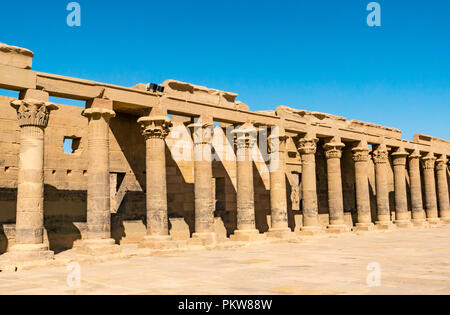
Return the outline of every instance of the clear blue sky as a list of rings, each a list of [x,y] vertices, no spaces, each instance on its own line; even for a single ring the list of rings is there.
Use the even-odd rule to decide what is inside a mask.
[[[279,105],[330,113],[402,129],[405,138],[411,141],[413,133],[423,133],[450,139],[450,0],[398,0],[380,1],[382,13],[382,27],[370,28],[366,23],[368,0],[298,0],[294,1],[238,0],[187,0],[153,1],[79,0],[82,11],[81,27],[69,28],[66,23],[68,0],[30,1],[2,1],[0,8],[0,42],[29,48],[35,52],[34,69],[42,71],[128,86],[141,82],[153,82],[160,83],[169,78],[239,93],[239,99],[255,110],[273,109]]]

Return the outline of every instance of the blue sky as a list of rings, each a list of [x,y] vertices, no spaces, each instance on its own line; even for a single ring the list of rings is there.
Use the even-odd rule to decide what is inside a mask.
[[[382,27],[368,28],[366,21],[368,0],[298,0],[294,1],[238,0],[217,1],[190,0],[155,1],[79,0],[81,7],[81,27],[68,27],[66,23],[68,0],[25,1],[20,5],[12,1],[2,1],[0,8],[0,42],[29,48],[35,52],[34,70],[83,78],[126,86],[132,86],[140,82],[161,82],[170,78],[238,93],[239,99],[255,110],[273,109],[279,105],[330,113],[401,129],[406,139],[411,140],[414,133],[423,133],[450,140],[450,94],[450,0],[397,0],[381,1]]]

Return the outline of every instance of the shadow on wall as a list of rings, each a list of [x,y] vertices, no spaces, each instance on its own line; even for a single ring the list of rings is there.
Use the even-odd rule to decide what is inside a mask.
[[[237,193],[234,187],[231,179],[222,162],[218,161],[213,161],[213,175],[215,182],[214,189],[215,187],[215,217],[221,219],[225,228],[227,237],[233,234],[237,227]]]
[[[3,226],[3,224],[0,224],[0,254],[1,254],[5,253],[8,247],[8,238],[6,236]]]
[[[86,225],[80,222],[86,222],[86,191],[79,191],[59,190],[53,186],[45,184],[44,189],[45,198],[44,207],[44,226],[51,251],[52,250],[57,253],[72,248],[75,241],[81,239],[83,231],[83,226]],[[17,189],[0,189],[1,200],[2,204],[2,211],[0,223],[0,253],[5,253],[10,242],[9,238],[13,237],[14,231],[9,231],[6,233],[4,224],[14,226],[15,221]]]
[[[295,229],[295,216],[296,214],[300,214],[300,210],[293,210],[292,195],[293,189],[291,185],[287,176],[285,177],[286,183],[286,192],[287,208],[288,222],[288,226],[293,232]]]
[[[73,248],[74,242],[81,239],[82,235],[86,233],[86,225],[87,191],[60,190],[51,185],[45,184],[44,191],[45,191],[44,212],[44,225],[47,232],[50,249],[56,253]]]
[[[269,230],[268,219],[268,215],[270,215],[270,190],[265,189],[265,185],[263,180],[254,162],[253,164],[254,192],[255,221],[256,223],[256,228],[260,233],[264,233]]]
[[[328,186],[327,163],[324,150],[323,148],[324,140],[321,138],[317,144],[317,152],[315,156],[316,168],[316,185],[318,208],[318,214],[329,214],[328,199]]]
[[[134,237],[133,231],[128,231],[125,227],[124,222],[129,221],[141,221],[144,226],[146,225],[146,209],[145,192],[139,191],[127,191],[121,204],[117,212],[111,214],[111,229],[112,237],[118,245],[123,240],[129,237]]]

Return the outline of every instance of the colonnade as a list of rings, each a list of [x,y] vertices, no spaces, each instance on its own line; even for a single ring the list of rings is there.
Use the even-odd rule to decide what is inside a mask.
[[[400,147],[391,154],[394,170],[396,219],[392,223],[388,186],[389,149],[383,144],[376,145],[371,155],[367,142],[361,141],[352,147],[355,175],[355,184],[357,219],[355,230],[370,230],[374,228],[371,212],[368,174],[369,160],[373,159],[375,166],[377,217],[375,221],[377,228],[386,229],[396,226],[406,227],[412,224],[420,226],[450,220],[450,212],[447,176],[447,160],[445,154],[437,158],[430,151],[424,156],[417,150],[411,153]],[[17,110],[21,133],[16,233],[16,244],[11,251],[31,252],[35,255],[49,255],[48,247],[43,244],[43,169],[44,145],[43,136],[50,112],[56,107],[46,102],[45,92],[35,91],[35,96],[12,102]],[[87,240],[83,241],[83,247],[92,251],[117,249],[111,237],[110,217],[109,120],[115,116],[111,100],[93,99],[82,114],[88,119],[88,160]],[[146,145],[146,165],[147,237],[140,243],[140,247],[158,249],[176,247],[169,234],[167,197],[165,140],[172,126],[166,112],[152,110],[151,115],[138,119]],[[193,238],[206,245],[215,243],[213,185],[212,181],[211,132],[212,119],[206,117],[202,122],[188,125],[193,130],[194,152],[195,229]],[[235,129],[237,188],[237,228],[230,239],[240,241],[251,241],[266,237],[256,229],[253,172],[251,152],[256,145],[256,129],[249,122]],[[273,134],[268,138],[272,157],[278,160],[277,166],[270,170],[270,188],[271,228],[267,234],[277,237],[286,237],[292,234],[288,224],[286,185],[286,134]],[[319,140],[313,133],[298,137],[298,149],[302,164],[303,223],[300,233],[313,234],[325,232],[319,223],[316,169],[316,153]],[[327,164],[328,198],[330,218],[327,230],[331,232],[344,232],[349,230],[344,220],[344,210],[341,167],[342,150],[346,145],[336,136],[332,140],[327,139],[323,147]],[[409,214],[406,184],[407,175],[406,166],[409,162],[409,178],[412,212],[412,218]],[[423,169],[424,194],[422,197],[421,165]],[[426,200],[423,208],[423,196]]]

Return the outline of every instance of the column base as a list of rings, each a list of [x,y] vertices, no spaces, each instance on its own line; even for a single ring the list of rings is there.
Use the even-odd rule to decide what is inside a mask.
[[[428,227],[429,225],[429,223],[425,220],[427,219],[412,219],[411,222],[413,226],[418,227]]]
[[[217,242],[217,236],[215,232],[207,232],[203,233],[193,233],[192,238],[188,240],[188,244],[191,245],[198,245],[202,246],[215,245]]]
[[[395,220],[394,222],[397,227],[402,228],[408,228],[412,227],[412,225],[411,220]]]
[[[267,236],[263,234],[260,234],[258,230],[254,229],[255,230],[235,230],[233,235],[230,235],[230,240],[233,241],[239,241],[250,242],[264,240]]]
[[[270,228],[268,232],[264,233],[269,237],[275,238],[286,239],[295,238],[296,235],[295,234],[290,228]]]
[[[445,224],[450,224],[450,217],[442,217],[440,218],[442,223]]]
[[[375,230],[375,225],[372,223],[356,223],[356,225],[351,229],[356,232],[365,231],[371,231]]]
[[[323,234],[326,231],[320,226],[304,226],[306,227],[301,227],[300,231],[297,232],[297,234],[305,236],[311,236]]]
[[[163,250],[174,249],[178,248],[177,243],[173,241],[169,235],[148,235],[140,242],[138,246],[139,248],[143,248],[159,250]]]
[[[330,224],[332,225],[328,225],[327,228],[326,232],[328,233],[337,234],[343,233],[350,232],[351,229],[346,225],[344,224],[340,224],[336,225]]]
[[[441,220],[438,218],[428,218],[426,219],[429,224],[432,225],[437,225],[441,224]]]
[[[375,224],[377,228],[377,229],[382,230],[388,230],[395,229],[396,227],[392,221],[376,221]]]
[[[15,262],[22,262],[40,260],[52,260],[54,257],[54,252],[49,250],[48,245],[42,244],[18,244],[12,246],[6,254],[2,255],[5,259]]]
[[[100,256],[114,254],[121,252],[119,245],[116,245],[114,239],[87,239],[80,242],[76,249],[79,253],[84,254],[95,256]]]

